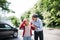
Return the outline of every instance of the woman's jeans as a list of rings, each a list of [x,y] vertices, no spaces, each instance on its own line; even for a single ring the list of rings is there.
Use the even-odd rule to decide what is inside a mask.
[[[23,37],[23,40],[31,40],[31,36],[29,37]]]

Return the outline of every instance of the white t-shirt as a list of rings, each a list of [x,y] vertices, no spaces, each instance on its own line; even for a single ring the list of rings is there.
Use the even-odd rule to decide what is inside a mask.
[[[25,32],[24,36],[27,37],[31,36],[30,33],[30,31],[31,27],[29,27],[25,26]]]

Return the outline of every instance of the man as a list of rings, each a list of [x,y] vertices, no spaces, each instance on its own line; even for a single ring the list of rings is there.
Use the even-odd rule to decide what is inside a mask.
[[[38,40],[38,38],[39,36],[39,40],[43,40],[43,24],[41,19],[39,19],[37,14],[33,14],[32,17],[32,22],[31,20],[32,26],[33,24],[36,28],[34,32],[34,39],[37,40]]]

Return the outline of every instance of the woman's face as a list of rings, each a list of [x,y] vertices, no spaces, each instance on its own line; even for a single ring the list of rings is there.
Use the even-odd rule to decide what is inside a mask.
[[[25,24],[28,25],[29,25],[29,21],[26,21]]]

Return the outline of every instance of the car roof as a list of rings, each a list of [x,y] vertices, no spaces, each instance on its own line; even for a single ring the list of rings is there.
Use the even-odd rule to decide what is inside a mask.
[[[9,22],[1,22],[0,20],[0,24],[7,24],[13,27],[17,27],[16,26]]]
[[[0,22],[0,24],[6,24],[8,23],[2,22]]]

